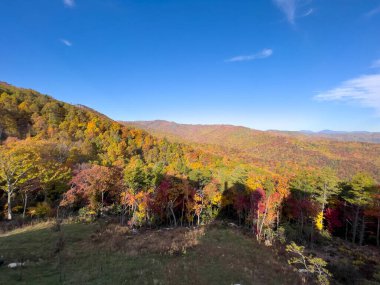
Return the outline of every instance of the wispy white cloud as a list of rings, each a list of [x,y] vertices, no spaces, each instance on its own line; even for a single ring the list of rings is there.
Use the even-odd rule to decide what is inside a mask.
[[[64,5],[67,7],[74,7],[75,5],[75,0],[63,0]]]
[[[226,62],[235,62],[250,61],[258,59],[262,59],[270,57],[273,53],[273,50],[271,49],[263,49],[263,50],[255,54],[250,55],[246,55],[236,56],[226,60]]]
[[[373,9],[364,15],[368,18],[370,18],[380,13],[380,6],[377,7]]]
[[[285,15],[288,22],[292,24],[296,24],[295,23],[296,18],[309,16],[314,13],[314,9],[312,8],[305,10],[305,6],[309,6],[307,5],[310,4],[311,0],[273,0],[273,1],[276,5]]]
[[[339,101],[356,103],[363,107],[367,107],[375,109],[377,115],[380,116],[380,74],[373,74],[369,75],[364,75],[344,82],[337,87],[328,91],[317,94],[314,98],[321,101]]]
[[[305,12],[302,16],[302,17],[306,17],[314,13],[314,9],[312,8],[311,8]]]
[[[62,43],[66,46],[71,47],[72,46],[72,42],[66,39],[60,39],[61,43]]]
[[[380,59],[376,60],[372,63],[371,68],[380,68]]]
[[[290,23],[294,24],[296,12],[296,0],[274,0],[275,4],[282,10],[285,15],[287,19]]]

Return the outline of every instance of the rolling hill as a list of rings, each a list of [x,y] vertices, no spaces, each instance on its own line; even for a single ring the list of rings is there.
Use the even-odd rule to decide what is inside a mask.
[[[225,125],[199,125],[179,124],[172,122],[158,120],[153,121],[121,122],[127,126],[132,126],[143,129],[159,137],[165,137],[173,141],[191,143],[194,147],[222,155],[233,157],[254,165],[276,171],[288,171],[300,167],[319,167],[328,166],[334,168],[342,178],[346,178],[358,171],[365,171],[370,173],[380,180],[380,144],[355,141],[349,141],[352,134],[343,133],[335,134],[305,134],[298,132],[261,131],[239,126]],[[376,138],[378,134],[374,133],[372,137]]]
[[[297,137],[307,137],[311,139],[319,138],[335,140],[339,141],[358,142],[376,143],[380,143],[380,132],[373,132],[359,131],[349,132],[339,131],[323,130],[318,132],[308,131],[291,132],[271,130],[270,132],[281,134],[285,134]]]
[[[30,139],[30,144],[40,140],[47,140],[56,143],[60,149],[64,150],[64,156],[68,158],[67,163],[70,167],[78,163],[96,162],[105,165],[116,165],[121,166],[128,162],[132,157],[139,157],[146,165],[164,162],[165,166],[171,169],[202,161],[203,166],[215,159],[208,154],[195,151],[190,147],[183,144],[173,143],[157,138],[142,130],[134,127],[128,128],[100,113],[83,105],[73,105],[59,101],[51,97],[30,89],[16,87],[0,81],[0,144],[7,140],[7,138]]]

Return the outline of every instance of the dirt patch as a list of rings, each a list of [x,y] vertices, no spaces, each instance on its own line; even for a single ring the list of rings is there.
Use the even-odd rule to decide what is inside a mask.
[[[199,244],[199,238],[203,236],[205,232],[205,227],[191,228],[167,228],[152,230],[150,229],[134,230],[116,225],[109,225],[105,228],[99,230],[91,236],[91,241],[112,251],[120,251],[133,256],[146,253],[173,254],[186,252],[186,250]]]

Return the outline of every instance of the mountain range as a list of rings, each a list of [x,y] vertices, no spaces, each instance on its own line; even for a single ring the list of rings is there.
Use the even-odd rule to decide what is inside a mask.
[[[236,167],[247,167],[252,171],[259,171],[292,174],[295,170],[307,167],[315,168],[326,167],[333,168],[341,178],[349,178],[357,172],[362,171],[369,173],[380,181],[380,143],[376,143],[380,134],[363,132],[347,133],[325,131],[318,133],[302,132],[262,131],[239,126],[227,125],[188,125],[165,121],[117,122],[102,114],[83,105],[72,105],[62,102],[33,90],[20,88],[4,83],[0,83],[0,140],[4,140],[8,137],[52,139],[70,147],[76,162],[80,161],[99,160],[103,163],[123,163],[138,153],[147,162],[154,162],[163,156],[177,168],[182,169],[185,162],[188,168],[197,161],[201,163],[211,163],[215,173],[221,173],[220,169],[227,166],[233,172]],[[178,154],[181,154],[181,161],[178,165]]]

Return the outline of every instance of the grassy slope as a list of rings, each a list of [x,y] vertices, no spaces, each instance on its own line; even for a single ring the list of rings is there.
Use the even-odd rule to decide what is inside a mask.
[[[65,239],[65,248],[61,255],[62,265],[61,276],[58,264],[58,255],[53,253],[59,233],[51,231],[51,224],[11,232],[6,235],[0,236],[0,251],[7,263],[16,261],[20,259],[29,260],[23,269],[10,269],[4,266],[0,267],[0,284],[299,284],[299,279],[286,263],[283,257],[279,257],[270,249],[258,244],[253,240],[234,229],[222,226],[206,227],[203,234],[194,234],[190,231],[185,229],[163,230],[153,230],[140,233],[134,236],[124,233],[113,232],[112,239],[99,229],[99,225],[71,224],[64,225],[62,229]],[[178,242],[178,236],[185,237],[179,251],[167,250]],[[115,244],[115,236],[119,237]]]

